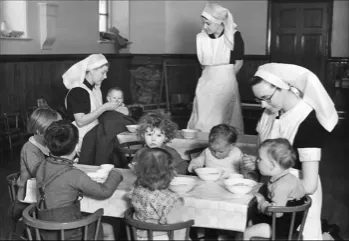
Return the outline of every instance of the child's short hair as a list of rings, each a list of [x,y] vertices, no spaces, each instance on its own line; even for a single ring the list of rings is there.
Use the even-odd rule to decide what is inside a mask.
[[[167,189],[169,185],[174,176],[174,172],[173,159],[171,154],[165,150],[160,148],[148,148],[141,150],[141,152],[139,160],[134,167],[137,177],[136,185],[140,185],[151,190]]]
[[[124,94],[121,88],[116,86],[112,87],[108,90],[107,95],[107,96],[113,91],[119,91],[123,93],[121,94]]]
[[[294,166],[296,161],[297,155],[294,149],[288,140],[284,138],[277,138],[275,139],[268,139],[266,140],[260,145],[259,149],[266,148],[267,154],[271,156],[275,161],[279,163],[282,168],[286,169],[290,168]]]
[[[27,129],[28,133],[39,134],[44,134],[45,131],[50,124],[55,121],[62,119],[60,114],[55,110],[47,106],[43,106],[45,107],[40,107],[34,110],[29,119],[27,125]]]
[[[221,139],[225,139],[229,144],[233,144],[236,142],[238,135],[238,133],[235,127],[225,124],[220,124],[215,126],[210,130],[209,137],[209,143],[211,144],[215,142],[216,140]]]
[[[52,123],[47,129],[44,137],[48,148],[53,155],[58,156],[62,156],[71,154],[75,149],[79,139],[79,133],[77,127],[69,121],[65,120],[61,120]]]
[[[150,128],[151,130],[155,128],[159,128],[164,134],[167,138],[167,142],[175,138],[177,130],[178,130],[178,126],[171,120],[169,115],[164,113],[160,111],[154,111],[148,113],[141,117],[140,121],[139,122],[139,126],[137,129],[137,135],[142,139],[144,139],[144,136],[146,132],[147,128]]]

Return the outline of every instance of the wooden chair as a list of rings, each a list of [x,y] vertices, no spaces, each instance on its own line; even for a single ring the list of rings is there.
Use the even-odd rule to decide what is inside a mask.
[[[187,155],[189,159],[189,161],[190,161],[197,156],[208,147],[206,146],[202,147],[200,147],[192,149],[185,151],[185,155]],[[195,154],[197,155],[194,155]]]
[[[153,237],[154,239],[153,233],[157,231],[163,232],[167,232],[168,236],[169,236],[169,240],[174,240],[174,232],[175,230],[186,229],[185,241],[186,240],[188,240],[190,227],[194,225],[194,220],[191,220],[184,222],[173,224],[163,225],[147,223],[136,220],[132,218],[133,211],[132,207],[125,212],[124,220],[126,224],[126,226],[127,236],[128,240],[139,240],[137,239],[137,235],[136,233],[137,229],[142,230],[146,230],[147,232],[147,240],[154,240]]]
[[[14,154],[14,147],[17,146],[22,146],[23,144],[23,131],[21,128],[21,116],[20,112],[14,112],[12,113],[4,113],[4,118],[5,130],[4,135],[8,142],[9,149],[10,149],[11,160],[13,160]]]
[[[276,237],[276,228],[277,230],[276,221],[276,214],[279,213],[292,213],[292,215],[291,222],[289,226],[289,230],[287,240],[302,240],[302,235],[305,223],[306,218],[308,214],[309,208],[310,208],[312,203],[312,199],[308,196],[305,196],[306,199],[304,204],[299,206],[289,207],[285,207],[271,206],[267,207],[266,212],[268,212],[272,213],[272,235],[270,239],[267,239],[259,237],[252,237],[251,240],[275,240],[281,237]],[[299,229],[299,231],[294,232],[297,228],[298,227],[294,227],[295,223],[296,215],[302,215],[303,212],[303,215],[301,223]],[[283,240],[287,238],[282,236]]]
[[[65,231],[72,229],[83,228],[83,240],[88,240],[88,226],[96,222],[96,228],[94,234],[94,240],[98,240],[98,236],[100,228],[101,219],[104,212],[102,208],[98,209],[97,211],[90,215],[82,219],[77,221],[67,222],[62,222],[45,221],[36,219],[36,204],[32,204],[23,211],[23,221],[26,225],[26,229],[28,238],[28,240],[41,240],[40,230],[51,231],[60,231],[60,240],[65,240]],[[36,234],[32,234],[33,231]]]
[[[18,173],[14,173],[7,176],[6,178],[8,187],[9,195],[11,203],[11,210],[8,212],[10,216],[11,220],[11,226],[12,230],[10,234],[10,239],[13,239],[14,236],[17,235],[17,224],[20,220],[15,213],[15,207],[17,198],[18,188],[16,183],[18,178],[20,175],[19,171]]]
[[[123,157],[123,162],[124,168],[127,168],[129,163],[131,162],[136,152],[142,148],[145,147],[145,143],[142,141],[131,141],[129,142],[125,142],[123,143],[118,145],[118,151],[122,153]]]

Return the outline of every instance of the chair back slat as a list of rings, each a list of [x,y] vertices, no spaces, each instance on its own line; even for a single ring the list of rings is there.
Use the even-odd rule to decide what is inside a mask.
[[[174,240],[174,231],[169,231],[169,240]]]
[[[83,228],[84,232],[84,240],[87,240],[88,234],[88,225],[84,226],[84,230]]]
[[[276,221],[277,219],[276,214],[279,213],[288,214],[286,213],[291,213],[291,220],[288,231],[288,240],[294,240],[295,236],[296,236],[298,241],[302,239],[302,234],[304,229],[305,221],[307,217],[309,210],[312,204],[312,200],[307,194],[305,197],[305,203],[299,206],[287,207],[271,206],[267,207],[266,212],[271,213],[272,215],[272,225],[271,240],[274,240],[280,237],[276,237],[276,232],[277,228]],[[296,226],[295,228],[296,219],[297,215],[303,215],[302,218],[299,228],[299,232],[295,232]],[[258,237],[253,237],[250,239],[254,240],[258,240],[260,238]],[[285,238],[287,237],[283,237],[281,238]]]
[[[308,215],[309,209],[308,209],[304,211],[304,216],[303,216],[299,231],[298,235],[297,240],[301,240],[302,239],[302,235],[304,228],[307,215]],[[311,200],[310,201],[311,203]]]
[[[40,230],[51,231],[59,231],[60,236],[63,241],[65,237],[65,230],[84,228],[84,226],[87,231],[87,226],[97,222],[98,225],[95,230],[94,237],[96,241],[98,237],[99,226],[101,218],[104,212],[102,208],[98,210],[92,214],[79,220],[70,222],[63,222],[45,221],[36,219],[36,204],[32,204],[26,208],[23,212],[23,221],[28,228],[27,232],[31,230],[30,228],[35,229],[36,239],[39,240],[40,236]],[[85,239],[85,234],[84,237]],[[28,239],[31,240],[33,239]]]
[[[38,228],[35,228],[35,232],[36,240],[41,240],[40,233]]]
[[[147,230],[148,239],[151,240],[153,240],[153,230],[149,230],[151,229]]]
[[[276,236],[276,217],[276,213],[273,213],[272,216],[272,227],[275,227],[275,228],[272,228],[272,235],[271,240],[275,240]]]
[[[33,240],[30,229],[27,227],[26,226],[26,230],[28,237],[29,240]],[[36,240],[37,240],[37,239],[36,238]]]
[[[127,235],[129,240],[137,240],[137,235],[136,233],[138,229],[141,230],[147,230],[148,240],[153,240],[153,232],[167,232],[171,241],[174,237],[174,231],[184,229],[186,229],[186,233],[187,233],[186,237],[188,240],[189,234],[189,228],[194,225],[194,220],[191,220],[179,223],[162,225],[158,224],[148,223],[136,220],[132,218],[133,209],[131,208],[125,212],[124,219],[126,226],[130,228],[131,231],[132,229],[132,235],[131,234]],[[129,238],[132,236],[133,239]]]
[[[137,230],[135,227],[131,227],[133,239],[128,239],[131,240],[138,240],[138,238],[136,234]]]
[[[11,202],[14,202],[17,198],[17,191],[18,193],[17,183],[16,183],[18,178],[20,175],[20,173],[18,172],[16,173],[11,174],[6,177],[8,186],[9,195]]]
[[[94,240],[97,240],[98,239],[98,235],[100,230],[101,221],[101,218],[102,217],[98,218],[97,225],[94,237]]]
[[[296,214],[298,213],[295,212],[293,213],[292,214],[291,221],[289,229],[288,238],[290,241],[292,238],[294,229],[295,223]]]

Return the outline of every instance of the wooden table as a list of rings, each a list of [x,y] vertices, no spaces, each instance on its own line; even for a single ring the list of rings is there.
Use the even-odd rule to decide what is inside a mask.
[[[187,160],[189,159],[187,155],[185,155],[185,151],[196,148],[208,146],[208,137],[209,133],[205,132],[198,132],[197,138],[191,139],[186,139],[180,134],[169,143],[167,145],[177,150],[180,155],[181,155],[182,159]],[[258,137],[255,135],[239,135],[236,145],[241,149],[244,153],[252,155],[256,155],[258,144]],[[135,133],[124,132],[117,135],[119,142],[122,143],[139,140],[139,139]]]
[[[249,194],[240,196],[231,193],[224,188],[222,180],[214,182],[206,182],[197,178],[197,184],[191,192],[181,195],[184,200],[187,212],[183,213],[185,219],[195,219],[195,226],[200,227],[212,228],[244,232],[248,218],[250,208],[256,203],[253,194]],[[92,213],[100,208],[104,208],[104,213],[106,216],[119,217],[123,217],[124,212],[129,208],[130,204],[128,200],[125,196],[131,189],[136,177],[130,169],[117,169],[123,175],[124,179],[112,196],[106,200],[98,200],[84,196],[81,202],[81,210],[85,212]],[[76,167],[85,172],[99,169],[99,166],[91,166],[76,164]],[[260,188],[261,184],[257,184],[251,193],[255,193]]]

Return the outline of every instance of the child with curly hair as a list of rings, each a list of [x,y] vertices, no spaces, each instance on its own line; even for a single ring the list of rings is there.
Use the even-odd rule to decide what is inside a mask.
[[[178,194],[173,192],[168,188],[175,175],[173,163],[173,156],[167,151],[161,148],[154,147],[141,150],[139,153],[139,161],[134,167],[137,179],[131,191],[126,196],[130,198],[134,211],[133,218],[139,221],[156,224],[171,224],[186,221],[180,216],[184,212],[183,208],[184,204],[183,200]],[[154,240],[168,240],[169,238],[165,232],[154,232]],[[186,229],[180,230],[174,232],[174,240],[184,240]],[[138,230],[137,235],[139,240],[147,240],[147,231]]]
[[[181,156],[175,149],[168,146],[166,144],[175,138],[177,131],[178,127],[175,123],[171,121],[170,116],[160,111],[155,111],[147,114],[142,117],[139,122],[139,126],[137,130],[137,135],[145,142],[146,146],[145,148],[161,148],[167,151],[171,154],[173,160],[173,164],[175,169],[178,174],[186,174],[188,165],[186,161],[182,160]],[[135,155],[131,164],[135,164],[139,162],[139,156],[142,150],[141,148]]]

